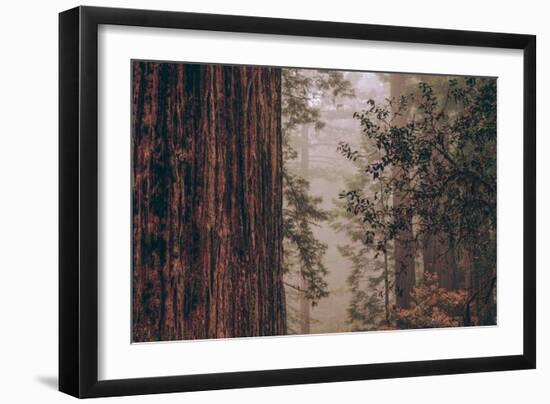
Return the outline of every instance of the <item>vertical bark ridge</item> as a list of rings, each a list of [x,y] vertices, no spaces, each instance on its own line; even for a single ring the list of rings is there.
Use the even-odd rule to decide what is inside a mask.
[[[133,258],[133,341],[148,341],[286,334],[284,290],[282,280],[282,153],[280,95],[281,71],[275,68],[157,63],[135,61],[133,67],[132,126]]]

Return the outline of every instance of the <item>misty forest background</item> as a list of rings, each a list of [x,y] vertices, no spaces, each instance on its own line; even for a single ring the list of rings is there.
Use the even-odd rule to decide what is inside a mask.
[[[283,73],[283,130],[285,141],[285,253],[289,333],[318,333],[369,330],[487,325],[496,323],[496,80],[488,79],[404,74],[393,74],[285,69]]]
[[[488,325],[496,324],[496,79],[482,78],[338,71],[307,69],[133,62],[133,119],[133,341],[142,341]]]

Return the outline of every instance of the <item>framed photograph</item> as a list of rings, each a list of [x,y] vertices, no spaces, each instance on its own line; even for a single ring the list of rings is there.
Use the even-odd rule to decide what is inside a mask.
[[[157,11],[79,7],[59,14],[60,149],[60,256],[59,390],[79,398],[418,376],[536,368],[535,221],[535,36],[525,35]]]

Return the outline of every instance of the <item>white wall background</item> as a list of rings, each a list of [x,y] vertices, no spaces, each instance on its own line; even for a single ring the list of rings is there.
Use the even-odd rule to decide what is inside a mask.
[[[0,401],[8,403],[69,403],[70,397],[57,392],[57,78],[57,13],[79,4],[73,1],[59,1],[54,4],[36,1],[10,2],[2,4],[0,83]],[[538,197],[538,285],[550,285],[550,274],[543,269],[550,264],[550,234],[544,229],[550,226],[550,215],[544,206],[550,204],[550,189],[545,179],[550,173],[550,159],[545,159],[544,150],[550,149],[550,139],[543,135],[550,131],[545,111],[550,110],[550,100],[544,93],[550,91],[550,28],[544,2],[531,0],[519,2],[461,0],[457,2],[395,0],[388,2],[340,0],[336,2],[316,2],[309,4],[288,0],[265,2],[246,0],[185,2],[163,0],[151,1],[92,1],[87,5],[142,8],[311,19],[442,28],[529,33],[538,35]],[[539,288],[538,305],[538,370],[528,371],[325,384],[119,398],[108,400],[112,402],[143,403],[208,403],[213,402],[272,403],[305,401],[320,403],[380,401],[389,403],[399,400],[416,403],[510,402],[545,402],[548,395],[546,385],[550,379],[549,323],[550,298],[546,288]]]

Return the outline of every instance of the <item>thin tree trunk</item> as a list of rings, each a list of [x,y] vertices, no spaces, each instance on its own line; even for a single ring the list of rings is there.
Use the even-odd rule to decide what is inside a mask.
[[[396,303],[397,308],[408,308],[411,302],[411,298],[410,294],[415,286],[415,257],[413,241],[412,216],[407,213],[395,218],[398,220],[402,220],[404,225],[395,238],[394,256],[395,262],[395,281]],[[398,108],[397,104],[405,82],[405,76],[397,74],[390,75],[391,97],[394,101],[393,106],[393,114],[397,112]],[[406,209],[409,203],[405,194],[401,191],[395,190],[393,194],[393,207],[397,209]],[[396,177],[406,179],[409,174],[398,167],[394,167],[392,174]],[[399,126],[404,120],[402,116],[395,116],[394,120],[394,124]]]
[[[388,260],[387,247],[387,243],[384,243],[384,291],[385,319],[388,326],[390,325],[390,314],[389,293],[389,275]]]
[[[310,308],[311,304],[310,300],[306,297],[305,292],[300,292],[299,300],[300,310],[300,334],[310,334],[310,325],[311,319]],[[309,174],[309,128],[305,123],[302,127],[301,138],[301,174],[302,178],[307,179]],[[309,286],[304,274],[300,272],[300,287],[302,291],[308,290]]]
[[[282,160],[280,94],[281,69],[271,68],[139,62],[133,63],[132,144],[133,272],[133,342],[286,334],[286,323],[282,260]]]
[[[299,301],[300,309],[300,334],[310,334],[310,302],[305,295],[305,292],[302,292],[308,288],[307,282],[304,277],[300,276],[300,289],[301,289]]]
[[[386,238],[384,238],[384,252],[383,250],[384,258],[384,297],[385,319],[386,323],[389,327],[391,325],[390,310],[390,303],[389,299],[390,289],[389,270],[388,253],[388,243]],[[387,208],[387,201],[384,197],[384,186],[383,181],[380,181],[380,196],[381,196],[379,200],[380,208],[384,210]]]

